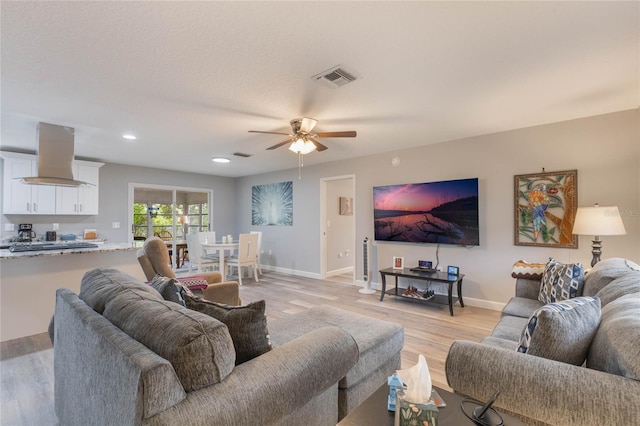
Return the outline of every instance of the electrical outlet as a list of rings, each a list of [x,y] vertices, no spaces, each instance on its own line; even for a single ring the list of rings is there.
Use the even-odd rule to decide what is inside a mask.
[[[5,223],[4,230],[5,231],[10,232],[15,230],[15,225],[12,223]]]
[[[120,227],[120,222],[112,222],[112,228],[115,229],[119,229]]]
[[[338,258],[342,258],[343,257],[343,253],[341,252],[338,253]]]
[[[52,230],[56,231],[59,230],[59,223],[53,223],[52,226]]]

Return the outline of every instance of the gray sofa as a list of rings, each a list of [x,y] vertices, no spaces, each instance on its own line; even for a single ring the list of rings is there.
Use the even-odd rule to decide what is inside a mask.
[[[115,269],[99,268],[84,274],[79,296],[67,289],[59,289],[56,296],[54,342],[55,410],[61,425],[332,425],[384,383],[387,376],[399,367],[403,336],[402,326],[323,306],[319,306],[268,324],[273,348],[247,361],[236,365],[235,339],[226,324],[205,314],[164,299],[155,289]],[[266,323],[264,308],[260,314]]]
[[[640,292],[640,266],[626,259],[612,258],[600,262],[584,276],[584,286],[578,295],[598,297],[602,306],[599,325],[589,345],[585,364],[575,365],[517,352],[518,342],[530,315],[544,304],[537,300],[541,280],[518,279],[516,283],[516,295],[503,309],[502,316],[491,335],[479,342],[455,341],[450,348],[445,367],[448,383],[456,392],[479,400],[486,400],[498,389],[501,393],[494,406],[521,417],[527,424],[564,426],[594,424],[627,425],[640,424]]]

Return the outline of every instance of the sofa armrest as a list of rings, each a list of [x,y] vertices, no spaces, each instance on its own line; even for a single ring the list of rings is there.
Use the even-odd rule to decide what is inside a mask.
[[[212,284],[209,284],[207,288],[202,290],[202,298],[219,303],[221,303],[236,306],[240,305],[241,301],[239,293],[239,286],[237,282],[233,281],[227,282],[220,282]]]
[[[223,382],[188,394],[187,398],[170,409],[148,420],[150,425],[173,424],[178,420],[180,424],[199,425],[260,425],[273,424],[283,417],[295,411],[336,384],[358,360],[358,350],[354,339],[346,332],[336,327],[323,327],[312,331],[245,363],[238,365]],[[302,425],[309,419],[300,419]],[[335,407],[337,423],[337,397]]]
[[[541,280],[534,280],[521,278],[517,278],[516,281],[515,297],[520,297],[537,300],[541,284]]]
[[[456,392],[485,402],[497,389],[501,392],[494,406],[524,417],[551,424],[561,424],[566,426],[592,424],[634,424],[640,411],[640,382],[628,378],[508,350],[466,341],[454,341],[449,351],[445,366],[447,381]]]

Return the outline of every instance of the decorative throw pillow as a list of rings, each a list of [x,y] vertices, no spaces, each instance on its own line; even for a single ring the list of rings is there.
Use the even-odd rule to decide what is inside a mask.
[[[522,332],[517,351],[549,359],[581,366],[586,357],[592,340],[599,326],[601,310],[599,297],[578,297],[572,299],[545,305],[534,312]]]
[[[162,276],[158,274],[151,281],[150,285],[160,293],[165,300],[174,302],[186,307],[185,300],[186,289],[178,283],[175,279]]]
[[[529,263],[523,260],[520,260],[514,263],[511,276],[514,278],[520,278],[524,279],[537,280],[541,279],[543,275],[545,270],[546,264],[542,263]]]
[[[541,284],[538,300],[546,304],[556,302],[573,298],[581,294],[584,283],[584,273],[582,263],[568,264],[562,264],[551,257],[546,265]]]
[[[270,351],[272,347],[268,331],[265,310],[266,305],[264,300],[254,302],[244,306],[232,306],[209,301],[201,298],[187,295],[186,300],[187,308],[206,314],[222,322],[228,327],[236,353],[236,365],[237,365]]]
[[[195,276],[191,277],[180,277],[176,278],[179,283],[183,286],[191,290],[203,290],[208,288],[208,282],[204,276]]]

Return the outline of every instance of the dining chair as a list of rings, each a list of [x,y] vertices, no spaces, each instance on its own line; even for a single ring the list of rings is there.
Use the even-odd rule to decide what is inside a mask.
[[[238,252],[237,255],[229,257],[227,261],[228,268],[234,267],[237,268],[238,274],[238,281],[241,287],[242,285],[243,267],[252,268],[255,282],[259,282],[257,271],[257,261],[256,254],[258,242],[258,234],[239,234]]]
[[[202,267],[208,267],[213,268],[217,263],[217,261],[213,259],[204,257],[203,256],[202,246],[198,234],[188,234],[186,237],[187,244],[187,248],[189,252],[189,273],[191,273],[194,266],[197,265],[197,271],[202,272]]]
[[[200,244],[212,243],[216,241],[216,231],[201,231],[197,233]],[[217,262],[219,261],[219,257],[217,251],[209,253],[206,247],[202,247],[202,252],[201,257],[208,259],[214,260]]]
[[[257,267],[259,275],[263,274],[261,267],[261,253],[262,235],[262,231],[250,231],[251,234],[255,234],[258,235],[258,239],[256,251],[256,259]]]

